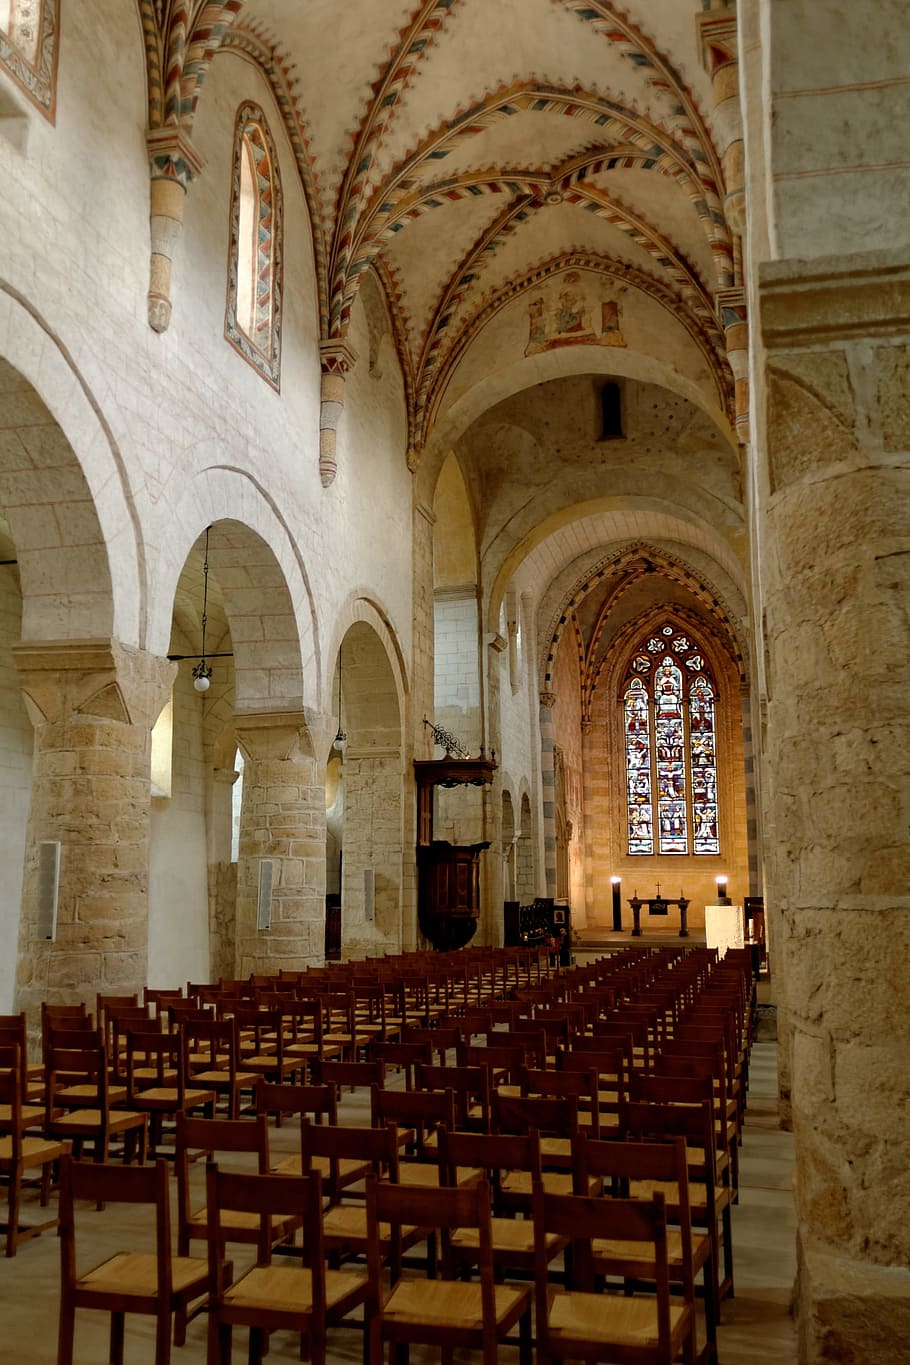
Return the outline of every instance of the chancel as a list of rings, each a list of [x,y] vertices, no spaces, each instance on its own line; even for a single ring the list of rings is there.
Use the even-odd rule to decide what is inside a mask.
[[[776,1034],[777,1086],[761,1122],[793,1133],[795,1160],[794,1314],[801,1365],[905,1360],[910,1332],[908,901],[910,300],[906,110],[910,33],[902,7],[863,0],[672,0],[306,0],[0,0],[0,1013],[18,1021],[3,1062],[5,1106],[34,1110],[49,1008],[74,1010],[108,1050],[104,996],[151,1015],[170,1029],[196,1004],[238,1020],[236,1072],[278,1038],[324,1064],[363,1065],[367,1029],[436,1028],[467,979],[510,1032],[514,962],[568,976],[592,956],[706,953],[713,910],[734,955],[720,979],[754,946],[763,1026]],[[397,988],[307,1012],[276,982],[402,956]],[[53,1358],[37,1321],[16,1319],[17,1359]],[[125,1113],[128,1017],[108,1088]],[[4,1277],[45,1252],[48,1236],[25,1243],[0,1274],[6,1339]],[[509,952],[486,972],[465,977],[471,954]],[[254,1103],[234,1075],[230,1102]],[[759,1207],[779,1228],[769,1189]]]

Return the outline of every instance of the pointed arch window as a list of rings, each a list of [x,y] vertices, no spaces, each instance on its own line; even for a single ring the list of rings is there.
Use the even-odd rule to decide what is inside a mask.
[[[236,117],[231,196],[229,271],[225,334],[228,340],[275,388],[279,388],[282,290],[282,233],[283,201],[276,152],[261,108],[249,101],[241,106]]]
[[[703,656],[685,633],[667,624],[646,638],[632,656],[624,683],[623,703],[629,855],[719,854],[717,795],[716,726],[716,688]]]

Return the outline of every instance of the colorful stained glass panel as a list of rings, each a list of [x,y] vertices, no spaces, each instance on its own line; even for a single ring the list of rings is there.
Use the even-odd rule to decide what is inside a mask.
[[[631,855],[652,854],[654,850],[653,838],[649,700],[644,682],[638,677],[631,679],[624,698],[628,825],[628,848]]]

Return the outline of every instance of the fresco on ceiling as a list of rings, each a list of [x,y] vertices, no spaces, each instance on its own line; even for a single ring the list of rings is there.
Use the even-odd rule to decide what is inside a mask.
[[[626,345],[621,326],[621,290],[609,290],[578,271],[569,271],[544,284],[532,294],[528,304],[529,334],[525,355],[581,344],[622,347]]]

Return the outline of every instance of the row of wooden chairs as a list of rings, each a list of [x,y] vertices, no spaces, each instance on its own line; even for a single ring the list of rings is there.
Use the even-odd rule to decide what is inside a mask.
[[[379,1361],[386,1342],[400,1349],[414,1344],[479,1350],[485,1362],[496,1362],[501,1344],[516,1344],[522,1365],[533,1360],[532,1308],[536,1308],[536,1359],[629,1360],[645,1365],[668,1365],[679,1358],[693,1365],[697,1354],[694,1290],[684,1240],[670,1238],[663,1194],[631,1199],[619,1188],[609,1197],[551,1193],[538,1178],[532,1184],[530,1203],[520,1254],[497,1246],[492,1187],[485,1173],[470,1181],[416,1188],[394,1181],[397,1140],[390,1129],[383,1172],[369,1170],[357,1244],[365,1246],[366,1266],[332,1266],[333,1208],[324,1211],[322,1179],[318,1171],[299,1176],[226,1171],[211,1159],[206,1167],[207,1259],[171,1253],[167,1163],[136,1169],[76,1162],[67,1153],[61,1160],[61,1303],[58,1365],[72,1365],[76,1310],[96,1308],[111,1314],[111,1362],[122,1365],[126,1312],[147,1313],[156,1318],[156,1365],[169,1362],[172,1317],[185,1320],[192,1303],[207,1298],[209,1361],[230,1365],[234,1327],[250,1330],[250,1361],[262,1361],[271,1331],[292,1331],[313,1362],[325,1361],[327,1329],[362,1310],[365,1362]],[[81,1201],[146,1203],[155,1212],[155,1252],[120,1251],[87,1272],[77,1267],[76,1202]],[[681,1146],[586,1142],[581,1161],[628,1185],[654,1174],[675,1175],[685,1184],[685,1156]],[[240,1216],[254,1229],[255,1264],[237,1276],[227,1255]],[[442,1133],[452,1160],[499,1164],[532,1138],[513,1139],[508,1151],[466,1150]],[[291,1228],[302,1237],[295,1262],[274,1263],[275,1227]],[[433,1279],[418,1277],[405,1267],[403,1251],[425,1240],[434,1246],[425,1261]],[[517,1266],[533,1276],[533,1285],[504,1281],[502,1273]],[[383,1130],[362,1130],[373,1135],[377,1154]],[[654,1287],[646,1293],[629,1292],[645,1283]]]

